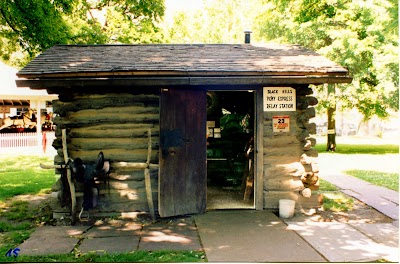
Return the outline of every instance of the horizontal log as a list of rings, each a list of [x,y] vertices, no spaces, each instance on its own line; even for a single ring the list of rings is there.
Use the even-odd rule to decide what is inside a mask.
[[[147,94],[134,95],[132,94],[107,94],[105,95],[93,95],[75,96],[74,101],[72,102],[64,102],[57,100],[53,101],[53,108],[55,112],[63,116],[70,112],[75,112],[79,110],[86,109],[100,109],[108,107],[116,107],[129,105],[134,106],[159,106],[159,95]]]
[[[126,192],[145,192],[145,182],[143,177],[143,180],[127,181],[111,181],[109,182],[110,190],[116,191],[120,193],[123,191]],[[157,184],[157,179],[153,179],[151,180],[154,185]]]
[[[116,168],[114,167],[112,168],[114,172],[110,173],[110,179],[121,181],[130,180],[143,180],[144,178],[144,169],[135,169],[125,168],[127,167],[121,168],[122,167]],[[150,174],[151,178],[158,179],[158,168],[158,164],[150,164],[151,167],[157,167],[157,168],[153,169],[155,168],[150,169]]]
[[[115,138],[110,137],[106,138],[75,138],[71,139],[69,145],[69,149],[75,149],[83,151],[88,150],[105,149],[103,150],[116,149],[124,149],[128,150],[141,149],[147,149],[148,145],[148,138]],[[152,149],[158,150],[158,143],[159,139],[154,137],[154,141],[152,145]]]
[[[286,177],[290,176],[295,177],[300,177],[305,171],[304,167],[303,166],[300,162],[294,162],[290,163],[278,163],[274,165],[270,163],[269,162],[270,166],[264,166],[264,179],[268,179]]]
[[[91,116],[86,117],[82,116],[69,117],[69,118],[56,117],[54,120],[54,124],[58,126],[66,127],[70,128],[79,127],[85,127],[89,125],[114,124],[127,124],[131,123],[154,124],[159,124],[159,112],[156,113],[144,113],[132,115],[133,114],[126,113],[114,116],[113,114],[103,115],[98,115],[94,114]]]
[[[69,133],[70,138],[102,138],[106,137],[119,138],[148,138],[147,130],[151,128],[151,136],[155,138],[159,136],[160,129],[158,125],[152,124],[111,124],[109,125],[105,125],[89,126],[78,128],[72,128]]]
[[[288,147],[288,146],[301,148],[303,145],[294,135],[290,134],[286,134],[278,137],[269,138],[267,137],[263,137],[263,144],[264,148],[268,148],[267,149],[271,147],[284,148]]]
[[[286,177],[282,177],[270,179],[265,179],[264,182],[264,189],[270,191],[276,190],[277,191],[300,191],[304,189],[304,185],[302,181],[298,178],[300,177],[296,177],[284,176]]]
[[[264,155],[263,164],[264,168],[266,168],[275,167],[280,168],[289,164],[289,165],[296,164],[298,161],[299,163],[299,156],[274,156],[270,155],[269,157],[265,157]]]
[[[61,169],[66,168],[66,165],[58,165],[50,164],[52,165],[48,164],[44,164],[40,163],[40,168],[45,169]]]
[[[96,159],[99,152],[102,151],[104,152],[105,158],[111,161],[111,165],[112,169],[115,165],[113,163],[122,161],[135,163],[137,162],[141,163],[145,163],[147,159],[147,149],[132,150],[120,149],[109,149],[87,150],[73,150],[69,150],[69,154],[72,159],[81,158],[84,162],[88,163],[95,162]],[[151,157],[151,163],[158,164],[158,151],[153,151]]]
[[[269,158],[270,156],[273,160],[274,159],[281,157],[286,157],[284,158],[291,157],[296,157],[299,159],[302,154],[304,153],[303,148],[301,145],[295,144],[297,145],[293,145],[293,147],[288,146],[286,147],[274,147],[276,146],[271,147],[267,145],[264,148],[264,158]]]
[[[159,168],[159,164],[151,164],[153,163],[148,164],[144,162],[140,163],[141,162],[113,162],[112,164],[113,168],[118,169],[143,169],[148,168],[153,169],[157,169]]]
[[[88,109],[80,110],[75,112],[71,112],[67,115],[70,117],[83,118],[91,117],[93,115],[106,115],[104,116],[112,115],[116,116],[125,114],[132,115],[146,113],[158,113],[160,108],[158,107],[153,107],[133,106],[126,106],[122,107],[109,107],[98,109]]]

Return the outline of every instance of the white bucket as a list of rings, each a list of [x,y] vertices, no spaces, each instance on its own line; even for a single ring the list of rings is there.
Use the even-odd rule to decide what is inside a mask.
[[[293,200],[286,199],[283,199],[279,200],[279,217],[284,218],[290,218],[294,216],[295,206],[295,201]]]

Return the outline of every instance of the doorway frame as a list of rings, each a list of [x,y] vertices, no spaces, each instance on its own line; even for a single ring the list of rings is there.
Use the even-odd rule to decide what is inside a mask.
[[[263,164],[264,149],[263,148],[264,130],[264,126],[263,122],[264,118],[263,103],[263,87],[259,88],[239,89],[219,89],[215,87],[213,88],[206,89],[205,92],[212,91],[236,92],[239,91],[252,91],[254,95],[254,128],[255,150],[255,158],[254,175],[255,173],[254,182],[254,201],[253,208],[247,210],[256,210],[260,211],[264,209],[264,196],[263,192],[264,188],[263,185],[264,181]]]
[[[254,99],[255,107],[254,127],[255,133],[255,164],[254,199],[254,204],[255,210],[263,210],[264,206],[264,200],[263,202],[264,196],[263,192],[264,188],[263,185],[264,181],[263,164],[264,151],[263,146],[264,146],[263,142],[264,136],[264,127],[263,122],[264,118],[263,103],[263,88],[259,88],[254,90],[255,96],[255,101]]]

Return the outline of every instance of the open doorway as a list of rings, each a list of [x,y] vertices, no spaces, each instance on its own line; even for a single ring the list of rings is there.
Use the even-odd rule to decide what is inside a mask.
[[[254,93],[250,91],[207,91],[207,210],[220,209],[254,209],[254,108]]]

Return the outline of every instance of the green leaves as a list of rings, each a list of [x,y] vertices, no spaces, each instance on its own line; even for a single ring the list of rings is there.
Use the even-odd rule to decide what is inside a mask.
[[[291,1],[263,1],[269,5],[258,17],[258,30],[265,41],[271,40],[302,45],[316,51],[343,66],[347,67],[353,79],[353,83],[346,85],[337,85],[337,96],[350,108],[356,106],[364,116],[365,121],[375,115],[383,118],[387,116],[389,109],[398,110],[398,81],[399,77],[398,58],[398,3],[392,0],[355,1],[334,0],[295,0]]]
[[[0,5],[2,33],[1,32],[0,37],[12,40],[16,42],[14,45],[18,45],[22,49],[28,52],[30,58],[38,53],[56,44],[64,42],[68,39],[68,29],[59,12],[52,3],[47,0],[13,1],[11,0],[5,0]],[[7,51],[17,51],[17,47]],[[6,48],[2,50],[7,52]]]
[[[21,67],[38,54],[56,44],[90,44],[159,42],[164,37],[159,33],[155,24],[164,14],[165,9],[164,0],[101,0],[97,1],[83,0],[3,0],[0,4],[0,53],[3,60],[8,61],[15,66]]]

